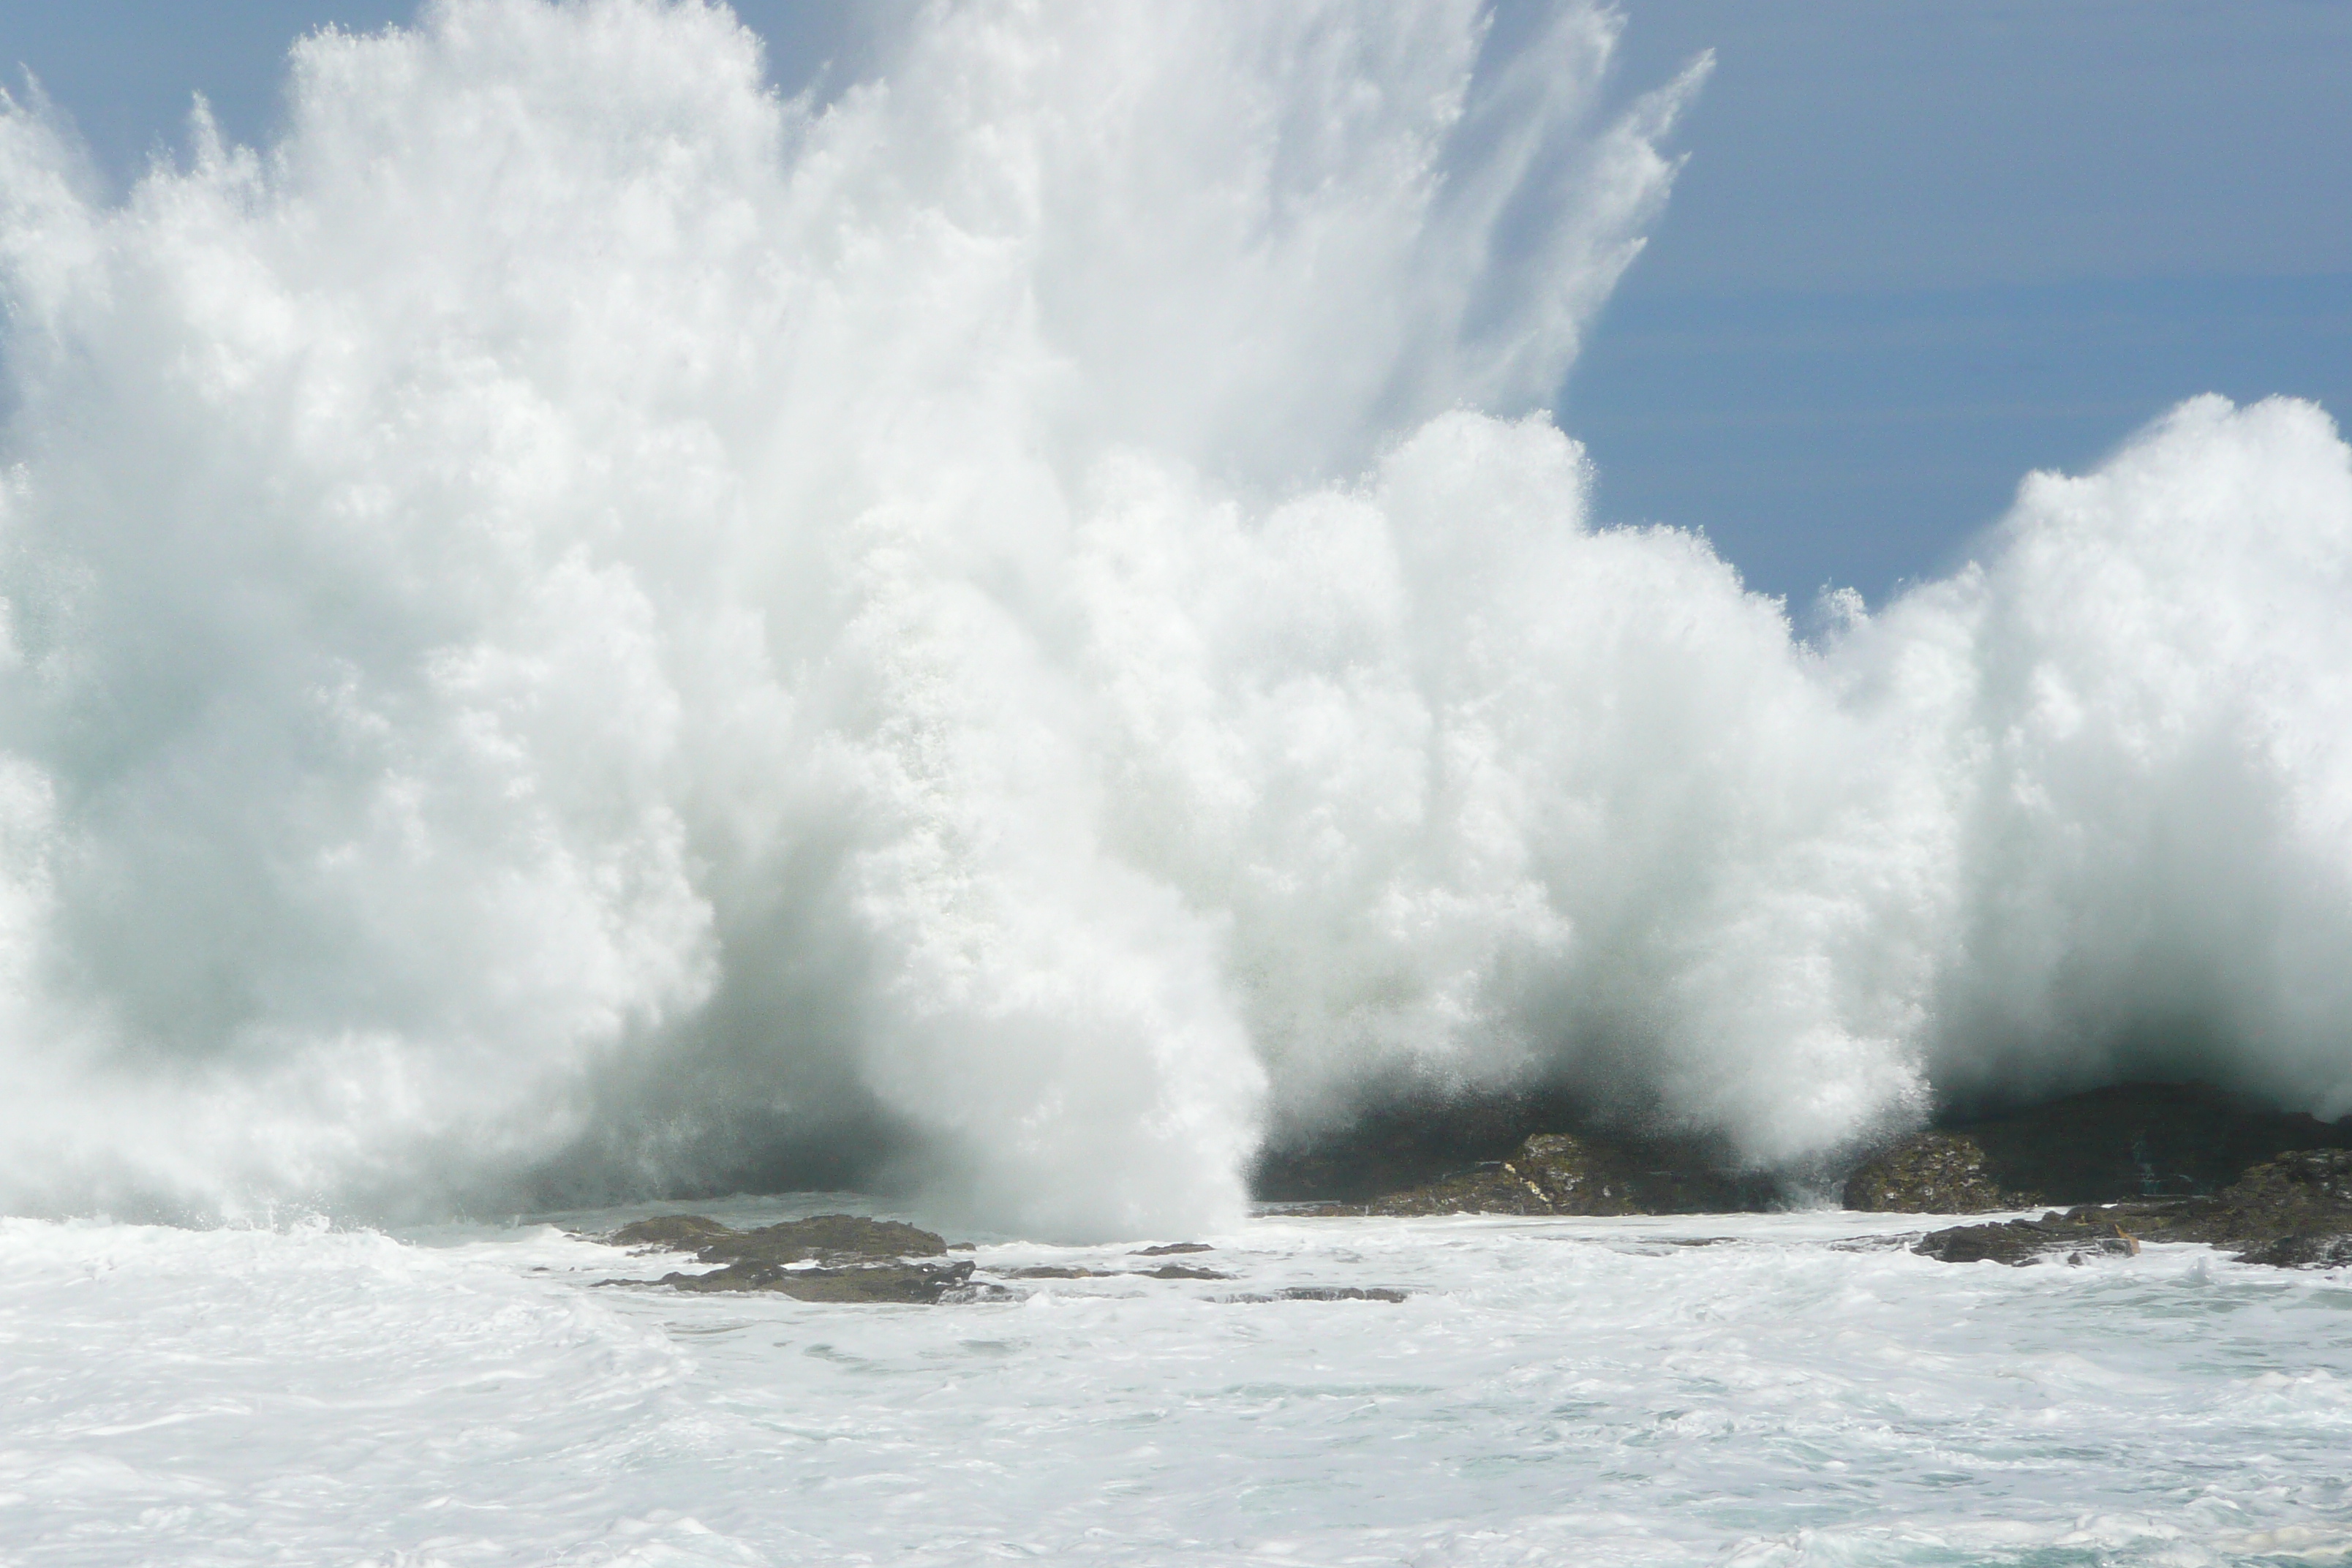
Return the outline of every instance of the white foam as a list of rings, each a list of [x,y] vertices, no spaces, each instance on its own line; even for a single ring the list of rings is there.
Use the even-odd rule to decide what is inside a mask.
[[[1602,116],[1612,15],[1565,5],[1506,56],[1471,5],[935,8],[829,104],[765,94],[756,42],[722,11],[630,1],[448,0],[408,29],[301,43],[281,142],[226,148],[205,125],[115,207],[85,192],[66,132],[25,105],[0,115],[0,283],[9,302],[0,793],[0,1207],[250,1214],[289,1200],[387,1213],[826,1172],[909,1184],[1009,1229],[1076,1238],[1188,1227],[1235,1214],[1252,1151],[1400,1081],[1486,1089],[1551,1078],[1724,1136],[1748,1162],[1803,1173],[1955,1092],[2190,1069],[2332,1115],[2352,1108],[2344,945],[2352,933],[2352,703],[2340,610],[2352,588],[2347,448],[2315,408],[2191,402],[2087,478],[2035,477],[1981,563],[1808,644],[1696,537],[1592,526],[1580,450],[1539,411],[1673,176],[1658,141],[1700,73]]]
[[[861,1309],[591,1285],[672,1268],[535,1227],[436,1231],[425,1246],[301,1226],[272,1233],[0,1222],[0,1334],[7,1344],[6,1440],[0,1443],[0,1551],[29,1568],[126,1560],[780,1563],[812,1560],[1412,1563],[2014,1563],[2080,1555],[2125,1565],[2336,1560],[2349,1543],[2342,1452],[2352,1433],[2352,1356],[2342,1279],[2240,1266],[2190,1246],[2068,1267],[1948,1266],[1866,1243],[1916,1219],[1818,1215],[1661,1220],[1244,1221],[1185,1260],[1231,1279],[1146,1279],[1129,1248],[984,1244],[983,1268],[1053,1261],[1112,1277],[1030,1282],[1017,1303]],[[1304,1286],[1404,1289],[1405,1300],[1221,1300]],[[738,1224],[789,1211],[772,1202],[728,1207]]]

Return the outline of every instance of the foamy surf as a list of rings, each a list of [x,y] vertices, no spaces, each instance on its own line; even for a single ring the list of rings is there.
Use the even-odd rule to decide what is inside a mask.
[[[1420,1563],[2205,1564],[2340,1561],[2352,1541],[2342,1455],[2352,1442],[2352,1296],[2342,1279],[2249,1268],[2188,1246],[2069,1268],[1943,1265],[1885,1244],[1919,1218],[1824,1214],[1601,1221],[1247,1220],[1203,1239],[1222,1280],[1148,1279],[1135,1249],[984,1240],[972,1257],[1000,1277],[1039,1263],[1099,1269],[1107,1278],[1013,1281],[1021,1300],[960,1307],[852,1308],[595,1284],[669,1268],[539,1225],[443,1227],[408,1242],[317,1226],[240,1232],[0,1221],[0,1310],[9,1436],[0,1446],[0,1541],[26,1568],[133,1561],[779,1564],[796,1562]],[[830,1205],[835,1198],[723,1203],[715,1213],[746,1226]],[[1234,1300],[1300,1287],[1381,1288],[1404,1300]],[[601,1230],[641,1210],[565,1217]]]

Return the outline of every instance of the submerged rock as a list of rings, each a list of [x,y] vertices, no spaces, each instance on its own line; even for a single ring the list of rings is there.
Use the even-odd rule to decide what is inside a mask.
[[[657,1283],[688,1292],[756,1291],[781,1293],[804,1301],[933,1304],[968,1286],[974,1266],[970,1260],[938,1267],[895,1262],[855,1264],[839,1268],[788,1268],[766,1262],[741,1262],[702,1274],[671,1273]]]
[[[1130,1271],[1133,1277],[1166,1279],[1228,1279],[1234,1277],[1231,1274],[1208,1268],[1179,1264],[1164,1264],[1152,1269]]]
[[[1070,1265],[1034,1265],[1001,1269],[1001,1278],[1013,1279],[1069,1279],[1115,1278],[1118,1271],[1101,1270]]]
[[[950,1248],[940,1236],[908,1224],[835,1213],[741,1231],[700,1215],[665,1215],[631,1223],[604,1238],[611,1245],[661,1247],[693,1252],[704,1262],[762,1261],[782,1264],[801,1261],[942,1256]]]
[[[2036,1194],[2005,1190],[1991,1173],[1987,1152],[1978,1141],[1962,1132],[1927,1131],[1916,1135],[1864,1163],[1849,1176],[1843,1187],[1843,1207],[1863,1211],[1946,1214],[2025,1207],[2044,1200]]]
[[[2243,1261],[2286,1267],[2333,1267],[2352,1261],[2352,1149],[2295,1151],[2255,1167],[2217,1195],[2179,1198],[2147,1198],[2050,1212],[2036,1219],[1948,1227],[1922,1237],[1913,1250],[1950,1263],[1989,1260],[2016,1265],[2038,1262],[2054,1254],[2088,1249],[2137,1252],[2138,1241],[2201,1242],[2233,1251]]]
[[[693,1252],[699,1262],[722,1265],[706,1273],[669,1273],[655,1283],[688,1292],[767,1291],[812,1301],[932,1303],[970,1289],[973,1263],[967,1260],[939,1266],[910,1263],[908,1259],[943,1257],[950,1248],[941,1237],[908,1224],[835,1214],[740,1231],[697,1215],[660,1216],[626,1225],[604,1239],[614,1245]]]

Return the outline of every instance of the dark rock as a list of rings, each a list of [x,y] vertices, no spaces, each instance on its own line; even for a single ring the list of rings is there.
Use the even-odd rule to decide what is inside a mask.
[[[1105,1278],[1114,1277],[1111,1272],[1072,1266],[1037,1265],[1002,1270],[1004,1278],[1019,1279],[1063,1279]]]
[[[934,1267],[909,1263],[909,1258],[943,1257],[950,1249],[940,1237],[908,1224],[835,1214],[740,1231],[698,1215],[668,1215],[631,1223],[606,1238],[613,1245],[693,1251],[699,1261],[723,1266],[701,1274],[671,1273],[657,1283],[689,1292],[768,1291],[813,1301],[926,1303],[973,1298],[971,1260]],[[814,1260],[816,1268],[791,1268]]]
[[[1950,1262],[1990,1260],[2013,1264],[2032,1263],[2057,1251],[2114,1249],[2116,1240],[2130,1244],[2120,1250],[2137,1251],[2137,1241],[2200,1242],[2232,1250],[2244,1261],[2294,1267],[2331,1267],[2352,1258],[2352,1149],[2294,1151],[2253,1168],[2219,1194],[2176,1199],[2147,1198],[2050,1212],[2039,1219],[1951,1227],[1923,1237],[1913,1250]]]
[[[2352,1266],[2352,1234],[2296,1234],[2253,1245],[2237,1255],[2241,1261],[2285,1268],[2327,1268]]]
[[[1153,1269],[1132,1271],[1135,1277],[1166,1279],[1228,1279],[1234,1277],[1230,1274],[1211,1269],[1178,1264],[1165,1264]]]
[[[1878,1212],[1927,1213],[1962,1213],[2024,1207],[2047,1200],[2035,1194],[2005,1189],[1992,1175],[1984,1146],[1969,1134],[1933,1131],[1916,1134],[1857,1167],[1844,1184],[1843,1202],[1847,1209]]]
[[[1252,1195],[1263,1200],[1363,1205],[1382,1195],[1433,1183],[1450,1173],[1506,1158],[1530,1133],[1579,1125],[1582,1109],[1562,1095],[1539,1093],[1465,1097],[1440,1091],[1400,1089],[1392,1098],[1360,1109],[1348,1124],[1297,1134],[1263,1151],[1252,1176]]]
[[[2253,1237],[2274,1239],[2291,1236],[2352,1231],[2352,1149],[2323,1149],[2294,1152],[2246,1172],[2239,1181],[2220,1194],[2218,1214],[2212,1223],[2227,1231],[2231,1238]]]
[[[1211,1245],[1187,1242],[1155,1246],[1137,1250],[1130,1256],[1156,1257],[1202,1252],[1214,1249]]]
[[[2301,1112],[2280,1112],[2203,1083],[2134,1083],[2073,1095],[2005,1116],[1948,1123],[1942,1131],[1966,1136],[1983,1151],[1982,1178],[2004,1194],[2024,1197],[2026,1202],[2073,1205],[2216,1194],[2252,1168],[2293,1151],[2352,1146],[2352,1125],[2324,1123]]]
[[[1554,1215],[1584,1216],[1713,1212],[1752,1212],[1765,1207],[1774,1194],[1769,1183],[1759,1178],[1729,1175],[1709,1169],[1688,1151],[1670,1145],[1622,1146],[1567,1133],[1541,1133],[1525,1139],[1508,1159],[1351,1207],[1332,1206],[1318,1212],[1405,1216],[1457,1214]]]
[[[697,1256],[704,1262],[761,1262],[782,1264],[814,1258],[824,1260],[944,1256],[948,1249],[942,1237],[905,1223],[835,1214],[816,1216],[745,1231],[730,1231],[703,1244]]]
[[[2052,1253],[2071,1253],[2074,1261],[2090,1253],[2137,1254],[2139,1240],[2117,1220],[2095,1209],[2084,1208],[2063,1214],[2053,1211],[2037,1219],[2020,1219],[2000,1223],[1950,1227],[1924,1237],[1912,1249],[1922,1255],[1954,1263],[1990,1261],[2015,1266],[2037,1262]]]
[[[702,1262],[757,1262],[782,1264],[813,1259],[828,1260],[943,1256],[950,1248],[940,1236],[905,1223],[835,1214],[740,1231],[699,1215],[666,1215],[633,1222],[605,1238],[609,1244],[695,1252]]]
[[[746,1261],[698,1275],[669,1274],[658,1283],[688,1292],[753,1291],[781,1293],[801,1300],[845,1303],[898,1303],[932,1304],[968,1285],[974,1265],[966,1260],[938,1267],[901,1263],[866,1263],[840,1268],[788,1268],[768,1262]]]
[[[730,1227],[698,1215],[656,1216],[626,1224],[605,1239],[612,1245],[625,1247],[658,1247],[677,1251],[693,1251],[717,1239],[736,1234]]]

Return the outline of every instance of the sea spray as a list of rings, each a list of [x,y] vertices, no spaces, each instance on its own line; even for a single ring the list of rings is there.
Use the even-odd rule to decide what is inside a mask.
[[[826,102],[768,92],[757,41],[721,9],[638,1],[447,0],[406,29],[298,45],[285,134],[265,150],[225,146],[205,121],[118,205],[90,195],[67,132],[28,100],[0,117],[0,279],[8,305],[0,753],[0,1207],[228,1213],[285,1196],[374,1212],[820,1180],[904,1184],[1009,1230],[1067,1237],[1171,1232],[1233,1214],[1255,1149],[1344,1121],[1370,1095],[1565,1087],[1598,1109],[1713,1132],[1755,1167],[1805,1170],[1955,1094],[2194,1070],[2332,1114],[2352,1105],[2352,993],[2330,959],[2352,936],[2352,711],[2340,608],[2352,601],[2352,480],[2335,429],[2306,405],[2191,403],[2086,479],[2034,478],[1978,565],[1870,614],[1846,595],[1811,643],[1692,534],[1592,526],[1582,452],[1540,412],[1673,178],[1659,142],[1704,69],[1606,114],[1613,15],[1569,4],[1505,47],[1475,5],[934,7]]]

